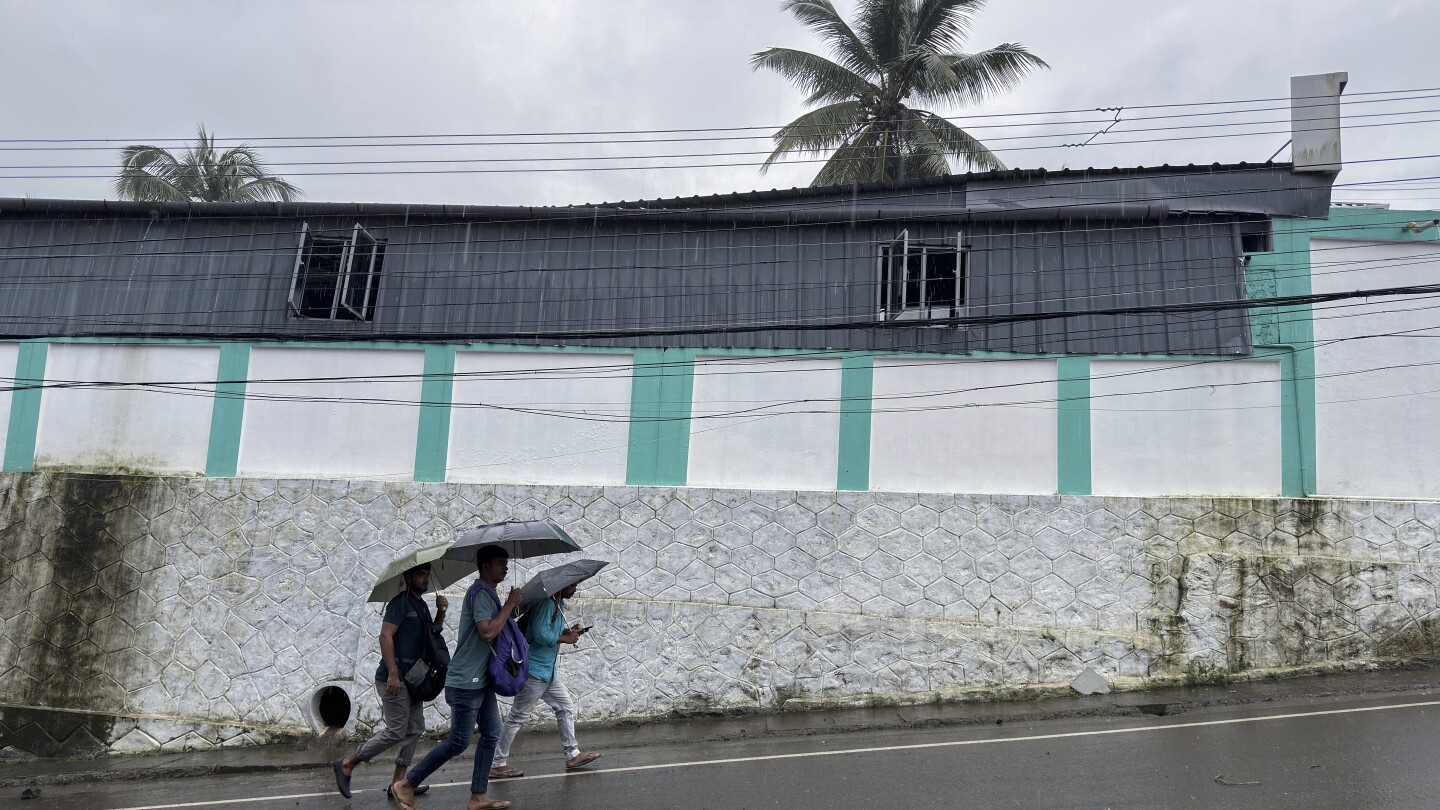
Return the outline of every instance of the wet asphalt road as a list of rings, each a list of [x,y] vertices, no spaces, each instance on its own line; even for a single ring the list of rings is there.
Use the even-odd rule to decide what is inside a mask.
[[[1171,717],[1071,718],[1030,723],[811,736],[608,751],[595,772],[566,776],[555,762],[511,760],[530,774],[526,779],[494,783],[491,796],[512,800],[518,810],[611,808],[1147,808],[1440,808],[1440,695],[1428,692],[1274,703],[1194,711]],[[389,763],[358,772],[353,800],[335,794],[329,770],[44,788],[40,799],[19,803],[12,793],[3,804],[21,810],[150,808],[224,810],[376,810],[393,806],[381,792]],[[420,810],[465,808],[470,761],[464,759],[435,774],[431,795],[419,799]]]

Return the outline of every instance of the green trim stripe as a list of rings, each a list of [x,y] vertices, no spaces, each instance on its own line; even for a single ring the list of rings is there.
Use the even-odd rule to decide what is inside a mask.
[[[1322,223],[1302,220],[1288,220],[1287,224],[1291,230],[1306,231],[1311,237],[1342,240],[1417,242],[1427,243],[1440,241],[1440,228],[1432,227],[1418,234],[1412,232],[1400,221],[1421,223],[1440,218],[1440,210],[1409,210],[1332,208],[1326,221]],[[1277,240],[1276,249],[1281,249]]]
[[[209,477],[235,477],[237,473],[244,419],[247,380],[249,375],[250,346],[246,344],[221,344],[220,351],[205,474]]]
[[[11,394],[11,403],[3,464],[3,470],[9,472],[25,472],[33,470],[48,349],[46,342],[24,342],[19,344],[15,374],[15,387]]]
[[[452,410],[456,348],[450,345],[431,345],[425,347],[423,378],[415,459],[414,480],[421,482],[442,482],[446,479]]]
[[[630,427],[626,479],[626,484],[644,486],[684,486],[687,481],[690,426],[695,366],[695,351],[691,349],[637,349],[634,354]]]
[[[1057,478],[1058,492],[1063,495],[1092,495],[1091,386],[1091,362],[1089,357],[1061,357],[1057,362]]]
[[[837,490],[864,491],[869,490],[869,480],[872,430],[874,357],[870,355],[844,357],[842,361],[838,448]]]

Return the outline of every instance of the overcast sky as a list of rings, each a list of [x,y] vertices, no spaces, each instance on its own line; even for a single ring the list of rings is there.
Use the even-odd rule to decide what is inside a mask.
[[[146,142],[187,137],[201,121],[221,137],[319,136],[436,135],[775,126],[803,111],[801,94],[776,75],[751,72],[747,57],[768,46],[823,47],[774,0],[234,0],[0,1],[0,139],[99,138]],[[1051,64],[1012,93],[974,109],[934,109],[955,116],[1287,97],[1290,75],[1348,70],[1350,94],[1440,86],[1434,4],[1425,0],[993,0],[977,20],[970,49],[1020,41]],[[756,166],[600,171],[309,176],[308,172],[381,171],[395,166],[275,166],[312,200],[504,204],[565,204],[806,185],[818,167],[801,163],[760,175]],[[972,129],[992,147],[1047,146],[998,153],[1011,167],[1069,167],[1263,161],[1286,142],[1289,113],[1279,109],[1238,118],[1194,118],[1124,123],[1083,150],[1054,145],[1088,138],[1097,115],[961,119],[962,126],[1023,122],[1032,126]],[[682,154],[765,151],[764,139],[612,145],[361,148],[261,148],[269,162]],[[1348,161],[1440,153],[1440,122],[1345,130],[1344,153]],[[111,175],[117,143],[99,151],[7,151],[0,174]],[[0,179],[0,196],[90,198],[113,197],[107,179]],[[1341,175],[1339,183],[1440,175],[1440,159],[1354,164]],[[1347,114],[1419,111],[1389,118],[1350,119],[1352,124],[1440,119],[1440,90],[1435,98],[1346,106]],[[1235,120],[1252,122],[1240,130],[1276,134],[1109,145],[1113,141],[1234,132],[1214,129],[1125,134],[1125,129]],[[1440,179],[1405,194],[1373,189],[1337,189],[1337,198],[1394,201],[1398,207],[1440,207]],[[756,163],[762,156],[607,160],[609,165]],[[416,164],[400,169],[498,168],[493,164]],[[24,171],[8,167],[58,165],[104,168]],[[1130,117],[1216,108],[1126,111]],[[501,164],[592,167],[600,163]]]

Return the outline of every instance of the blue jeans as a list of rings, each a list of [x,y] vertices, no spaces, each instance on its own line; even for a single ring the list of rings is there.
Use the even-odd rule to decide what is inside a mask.
[[[463,689],[446,686],[445,695],[451,710],[450,734],[444,742],[432,750],[405,775],[411,785],[418,786],[445,763],[464,752],[468,746],[472,732],[479,725],[480,735],[475,754],[471,785],[471,793],[484,795],[488,790],[489,775],[501,730],[501,722],[495,693],[491,688]]]

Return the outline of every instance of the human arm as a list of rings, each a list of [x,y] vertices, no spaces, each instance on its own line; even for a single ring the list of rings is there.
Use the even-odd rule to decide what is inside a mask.
[[[386,687],[389,695],[398,695],[402,686],[399,670],[395,656],[394,638],[399,628],[398,624],[386,621],[382,625],[379,637],[379,643],[382,659],[388,672]]]
[[[436,604],[436,613],[432,624],[437,627],[443,627],[444,620],[448,606],[448,600],[445,596],[437,594],[435,598]]]
[[[507,598],[493,617],[488,619],[475,621],[476,632],[487,642],[493,641],[501,632],[506,623],[511,617],[515,609],[523,599],[523,593],[521,588],[517,587],[511,589]]]
[[[532,649],[557,647],[561,640],[561,635],[565,628],[562,625],[563,616],[558,613],[554,599],[545,599],[536,604],[527,615],[525,635]]]

